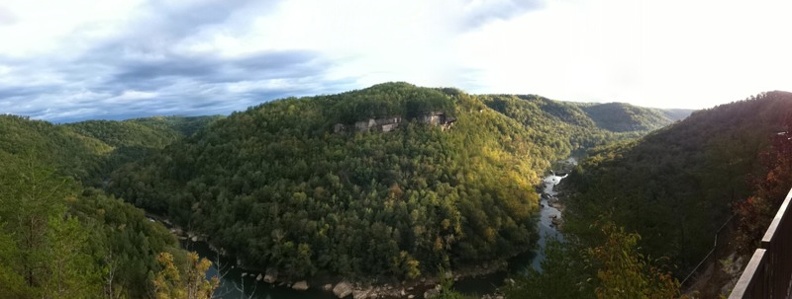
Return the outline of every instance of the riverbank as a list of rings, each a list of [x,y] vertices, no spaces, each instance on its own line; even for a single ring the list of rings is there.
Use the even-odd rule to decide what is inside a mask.
[[[218,298],[238,298],[243,294],[245,298],[256,293],[252,298],[265,298],[270,295],[277,299],[286,298],[342,298],[351,297],[356,299],[365,298],[430,298],[441,290],[439,278],[435,276],[406,281],[383,278],[377,280],[363,281],[335,276],[319,274],[307,280],[295,280],[278,276],[278,271],[245,267],[229,256],[220,256],[207,242],[201,241],[194,242],[189,239],[182,239],[183,247],[213,261],[213,272],[208,274],[221,276],[221,281],[228,285],[217,292],[226,295]],[[447,277],[455,282],[455,286],[472,286],[474,289],[464,288],[466,293],[489,294],[497,294],[496,289],[487,289],[495,284],[501,285],[506,277],[509,263],[503,260],[446,272]]]
[[[351,297],[356,299],[369,298],[430,298],[441,290],[439,277],[425,277],[415,280],[399,281],[392,278],[381,278],[369,281],[362,281],[341,277],[320,274],[310,279],[296,280],[280,276],[276,269],[263,269],[245,266],[243,262],[230,256],[221,248],[209,243],[207,235],[186,230],[171,222],[168,218],[158,215],[147,213],[146,216],[150,221],[162,223],[181,243],[183,248],[198,252],[200,256],[210,260],[214,263],[207,276],[219,276],[223,284],[217,292],[217,298],[270,298],[272,294],[277,294],[276,298],[302,298],[306,296],[317,299],[342,298]],[[507,271],[509,263],[507,258],[474,266],[462,267],[446,273],[446,277],[456,282],[465,283],[471,280]],[[486,293],[495,294],[491,291]],[[501,277],[499,284],[503,281]],[[262,294],[267,296],[257,296]]]

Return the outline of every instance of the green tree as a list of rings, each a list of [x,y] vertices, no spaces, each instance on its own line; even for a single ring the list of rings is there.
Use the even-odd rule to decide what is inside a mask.
[[[543,298],[566,298],[570,299],[581,298],[594,298],[594,280],[589,278],[595,277],[594,267],[590,265],[591,261],[585,249],[576,238],[570,237],[564,242],[554,239],[548,240],[543,252],[545,256],[541,264],[541,272],[530,267],[525,274],[514,277],[514,283],[506,286],[506,295],[510,298],[538,299]]]
[[[640,238],[638,234],[625,232],[624,228],[616,226],[613,222],[604,217],[590,228],[596,237],[589,239],[582,239],[570,234],[565,235],[566,242],[549,241],[545,251],[546,256],[542,263],[541,271],[530,269],[526,275],[516,277],[514,285],[506,286],[507,297],[518,298],[676,298],[680,297],[679,284],[668,271],[664,271],[638,251],[637,243]]]
[[[50,294],[46,297],[59,298],[85,298],[98,297],[100,293],[100,279],[101,271],[87,247],[91,238],[100,236],[90,236],[87,229],[76,218],[69,215],[57,214],[51,216],[49,222],[50,229],[47,233],[49,241],[47,262],[49,269],[44,287]]]

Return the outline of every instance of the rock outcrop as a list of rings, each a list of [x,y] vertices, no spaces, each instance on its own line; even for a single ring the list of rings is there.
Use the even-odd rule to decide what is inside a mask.
[[[297,282],[291,287],[294,289],[300,291],[304,291],[308,290],[309,286],[307,282],[308,281],[301,281]]]
[[[389,132],[397,129],[404,120],[399,116],[394,116],[392,117],[377,119],[372,118],[356,122],[354,125],[348,126],[340,123],[333,125],[333,133],[340,133],[353,130],[357,132]],[[417,120],[423,123],[438,126],[443,130],[449,129],[456,120],[456,118],[449,116],[444,112],[433,112],[431,113],[417,118]]]
[[[373,289],[370,287],[364,290],[353,290],[352,294],[354,299],[365,299],[370,297],[369,295],[371,294]]]
[[[353,290],[352,286],[349,282],[343,281],[339,283],[333,288],[333,293],[339,298],[344,298],[352,294]]]
[[[401,117],[396,116],[396,117],[385,118],[381,119],[370,119],[356,122],[354,126],[357,132],[363,132],[376,131],[387,132],[391,131],[399,126],[402,121]],[[334,130],[336,130],[340,127],[335,126]]]
[[[424,294],[423,296],[425,299],[429,299],[433,298],[437,296],[441,293],[442,289],[442,286],[440,285],[436,285],[435,288],[427,290]]]
[[[275,282],[276,281],[278,276],[278,272],[277,269],[273,268],[268,268],[263,279],[266,282],[271,284]]]

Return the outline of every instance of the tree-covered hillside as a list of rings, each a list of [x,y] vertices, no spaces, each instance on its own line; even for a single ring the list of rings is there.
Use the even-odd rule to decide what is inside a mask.
[[[697,110],[689,109],[661,109],[661,112],[669,119],[673,121],[678,121],[683,120],[689,116],[694,112]]]
[[[60,125],[13,116],[0,116],[0,186],[0,255],[6,263],[0,274],[0,297],[89,297],[121,295],[134,298],[177,293],[185,287],[212,288],[199,274],[208,266],[177,248],[174,238],[161,226],[145,219],[143,211],[88,186],[105,187],[119,197],[151,212],[165,214],[185,228],[207,234],[213,243],[242,259],[247,266],[275,268],[290,278],[332,273],[359,278],[384,277],[407,279],[438,273],[439,267],[455,269],[508,258],[533,247],[538,197],[534,188],[553,162],[593,147],[642,135],[650,126],[632,126],[616,133],[578,105],[532,96],[490,95],[474,96],[455,89],[420,88],[406,83],[389,83],[336,95],[283,99],[251,108],[227,117],[160,117],[119,121],[91,121]],[[630,116],[631,121],[647,124],[659,120],[639,109]],[[35,243],[23,243],[24,234],[36,234]],[[52,284],[69,285],[53,293]],[[180,280],[173,270],[191,277]]]
[[[210,116],[194,116],[190,117],[180,116],[159,116],[126,120],[125,123],[133,123],[142,125],[156,130],[165,131],[171,131],[176,133],[180,137],[187,137],[192,135],[217,120],[224,118],[224,116],[216,115]]]
[[[162,154],[116,171],[109,187],[119,196],[149,210],[165,213],[186,227],[206,233],[215,244],[240,257],[247,265],[279,268],[283,274],[304,278],[321,272],[349,275],[380,275],[413,278],[436,271],[438,265],[464,266],[507,257],[528,249],[535,237],[533,215],[538,205],[534,187],[552,162],[564,158],[577,148],[599,144],[618,135],[592,126],[594,122],[573,106],[546,100],[538,109],[520,104],[536,105],[512,96],[472,96],[458,90],[420,88],[404,83],[389,83],[336,95],[274,101],[232,115],[211,125],[208,129],[166,148]]]
[[[221,118],[217,116],[204,116],[200,117],[156,117],[135,119],[123,121],[116,121],[94,120],[68,124],[62,126],[76,133],[99,141],[109,146],[109,150],[101,154],[100,163],[93,172],[91,185],[97,185],[114,170],[124,164],[142,159],[147,156],[162,149],[166,146],[180,139],[190,136],[202,128]]]
[[[23,117],[4,115],[0,115],[0,150],[11,154],[28,155],[33,159],[51,165],[65,175],[74,177],[80,180],[88,179],[101,166],[98,157],[109,154],[112,150],[110,146],[96,139],[82,135],[66,127],[56,125],[43,121],[30,120]]]
[[[658,129],[667,125],[676,120],[667,113],[662,110],[650,108],[639,107],[624,103],[605,103],[603,104],[578,104],[585,114],[591,118],[597,126],[606,130],[614,132],[643,131],[649,131]]]
[[[588,105],[601,106],[600,104],[586,104],[562,102],[531,95],[482,95],[478,97],[489,107],[523,124],[533,142],[564,151],[575,151],[579,152],[617,140],[632,139],[647,133],[651,129],[659,128],[672,122],[668,119],[658,118],[655,110],[635,107],[634,113],[627,117],[619,113],[609,114],[604,112],[592,114],[584,108]],[[628,123],[641,125],[631,125],[623,130],[613,130],[613,126],[621,126]]]
[[[69,127],[12,116],[0,116],[0,262],[0,298],[148,298],[165,289],[155,287],[152,278],[162,267],[156,257],[161,253],[168,253],[176,257],[175,264],[179,272],[186,273],[191,268],[189,256],[180,249],[174,236],[161,225],[153,223],[144,217],[143,211],[95,189],[85,188],[78,182],[96,176],[113,147],[95,138],[81,134]],[[186,282],[171,281],[173,288],[186,287]]]
[[[759,159],[761,153],[767,150],[772,136],[785,129],[784,120],[792,110],[792,94],[783,92],[768,92],[750,99],[696,112],[683,121],[652,133],[637,141],[625,142],[596,150],[569,179],[578,195],[569,199],[567,212],[568,230],[585,235],[586,227],[601,215],[608,215],[618,224],[641,234],[641,246],[653,257],[668,256],[678,266],[677,274],[687,273],[711,248],[715,231],[732,215],[732,205],[745,199],[754,189],[753,178],[763,177],[766,171]]]

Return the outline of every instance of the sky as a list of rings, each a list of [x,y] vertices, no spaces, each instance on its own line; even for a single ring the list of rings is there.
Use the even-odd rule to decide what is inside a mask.
[[[89,119],[120,119],[158,115],[192,115],[225,114],[278,98],[337,93],[391,81],[403,81],[426,87],[455,87],[471,93],[537,94],[557,100],[591,102],[624,102],[647,107],[701,109],[746,98],[764,91],[792,89],[792,25],[788,22],[792,1],[667,0],[661,1],[621,0],[254,0],[5,0],[0,3],[0,112],[57,122],[68,122]]]

